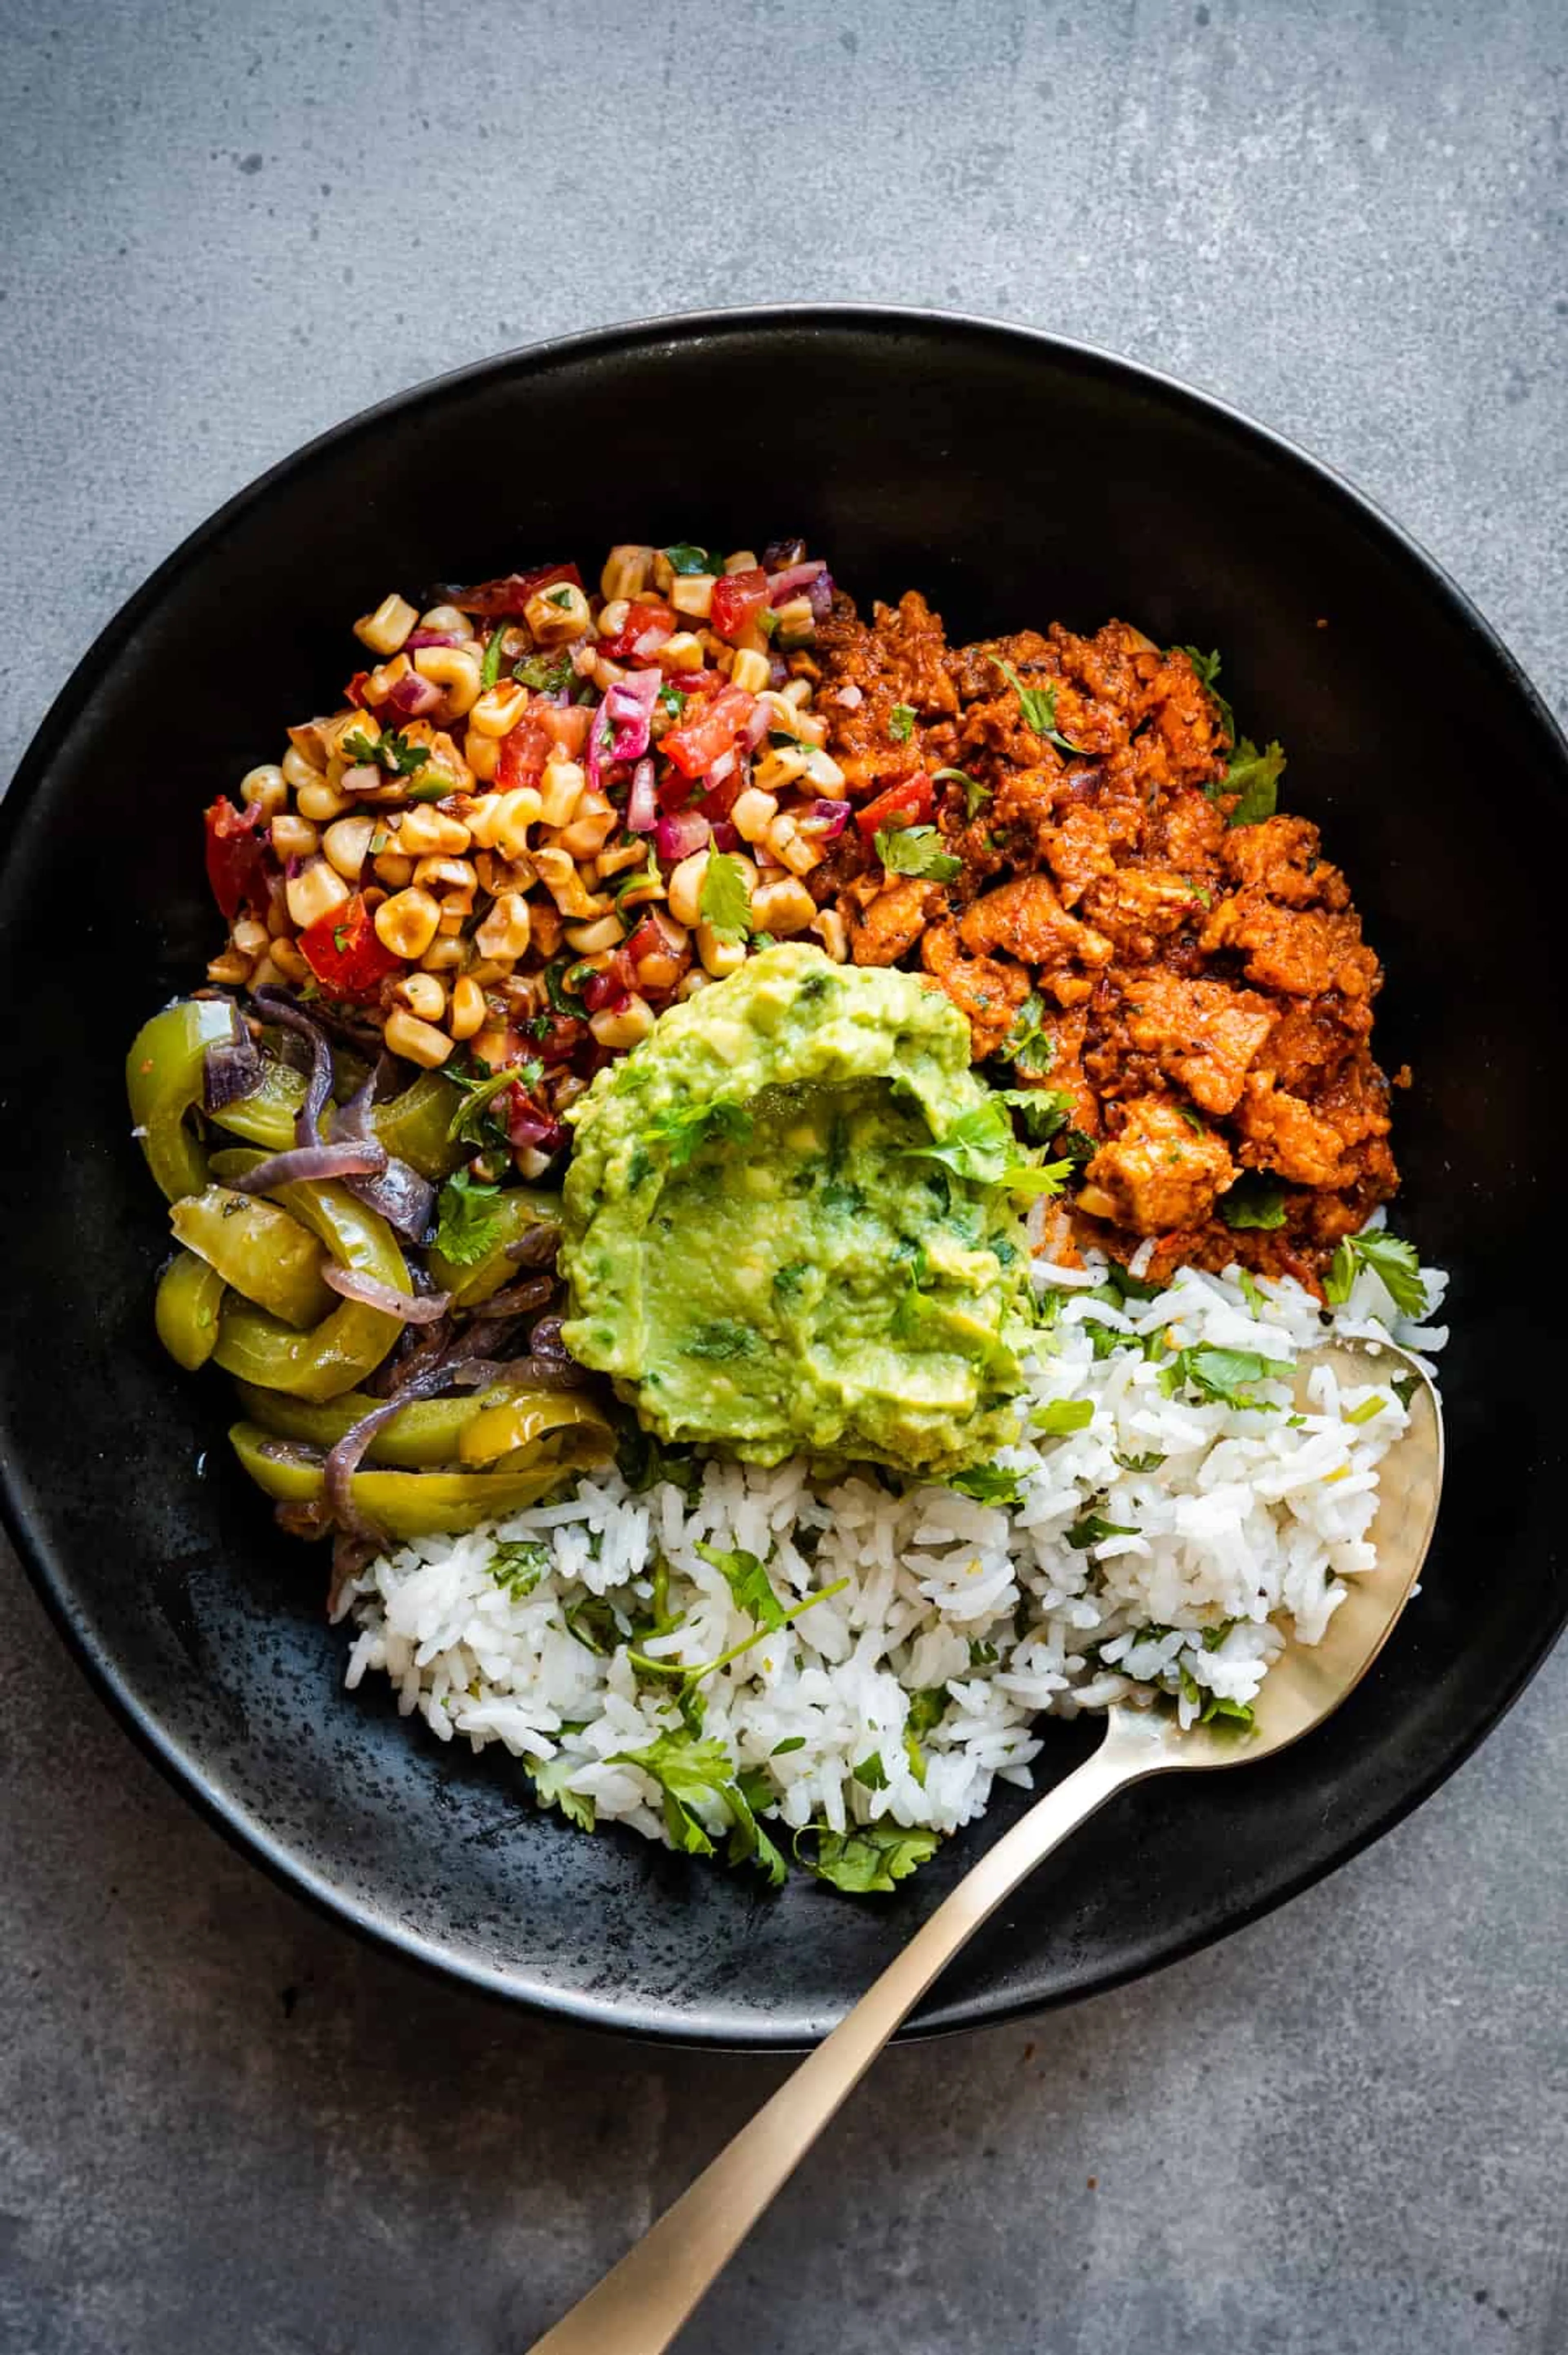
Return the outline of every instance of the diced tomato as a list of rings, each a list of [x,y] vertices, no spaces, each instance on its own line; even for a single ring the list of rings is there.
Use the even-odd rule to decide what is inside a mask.
[[[715,823],[728,818],[746,783],[746,773],[738,759],[728,775],[708,790],[697,806],[709,820]]]
[[[531,709],[501,740],[495,776],[496,786],[507,791],[536,783],[544,768],[552,740],[541,719]]]
[[[721,577],[714,585],[709,622],[715,634],[735,643],[768,601],[770,583],[760,567]]]
[[[689,779],[705,775],[723,751],[730,748],[755,708],[756,698],[743,689],[726,685],[719,693],[663,736],[659,748]]]
[[[360,670],[355,673],[344,688],[345,698],[357,708],[363,709],[366,707],[368,698],[366,691],[370,675],[367,671]]]
[[[581,754],[585,747],[593,716],[593,708],[586,705],[558,706],[546,702],[535,706],[532,714],[552,742],[575,758]]]
[[[649,662],[656,659],[659,648],[675,633],[675,617],[666,605],[632,600],[620,630],[599,640],[599,651],[621,663],[635,660]]]
[[[528,600],[539,590],[565,581],[580,589],[583,585],[577,567],[568,562],[501,577],[469,588],[451,591],[444,600],[466,614],[489,618],[514,618],[522,616]]]
[[[403,961],[380,941],[363,896],[355,895],[350,901],[328,912],[299,935],[297,945],[323,988],[332,996],[356,1004],[373,1000],[386,976],[401,969]]]
[[[934,803],[934,790],[930,779],[921,773],[887,789],[856,813],[856,822],[863,839],[870,842],[878,831],[895,830],[930,820]]]
[[[207,875],[216,901],[225,917],[232,920],[247,903],[260,908],[266,906],[269,841],[265,811],[259,803],[241,811],[226,798],[219,798],[205,812]]]

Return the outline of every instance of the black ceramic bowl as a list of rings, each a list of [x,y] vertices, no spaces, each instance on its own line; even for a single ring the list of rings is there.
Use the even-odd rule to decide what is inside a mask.
[[[1035,1877],[942,1982],[919,2027],[976,2023],[1102,1987],[1213,1938],[1301,1888],[1392,1824],[1453,1769],[1519,1692],[1566,1613],[1552,1335],[1523,1287],[1554,1262],[1561,1230],[1546,1135],[1562,1074],[1555,865],[1568,759],[1540,700],[1476,613],[1412,543],[1334,476],[1233,412],[1120,361],[1026,332],[927,314],[826,308],[720,314],[620,329],[506,357],[403,396],[325,436],[238,497],[164,564],[85,657],[46,721],[4,808],[0,1003],[6,1005],[0,1228],[13,1242],[0,1412],[9,1525],[62,1630],[154,1756],[263,1862],[353,1923],[476,1984],[589,2021],[710,2043],[799,2044],[832,2022],[1022,1802],[1011,1793],[893,1902],[845,1902],[799,1878],[779,1897],[618,1834],[585,1838],[523,1801],[515,1773],[400,1723],[384,1690],[343,1693],[344,1638],[323,1624],[322,1559],[281,1538],[225,1447],[228,1383],[178,1373],[154,1342],[150,1306],[165,1219],[128,1131],[122,1058],[140,1018],[198,975],[215,938],[200,860],[200,807],[276,747],[285,720],[331,704],[355,653],[347,624],[393,587],[489,574],[629,538],[749,544],[800,529],[858,598],[922,586],[961,638],[1058,617],[1083,630],[1121,614],[1160,639],[1221,646],[1243,724],[1287,746],[1287,805],[1320,821],[1389,967],[1379,1034],[1384,1063],[1414,1069],[1395,1140],[1407,1179],[1399,1221],[1453,1272],[1448,1495],[1421,1598],[1375,1670],[1328,1729],[1249,1774],[1153,1782],[1122,1797]],[[1075,1764],[1087,1737],[1052,1730],[1044,1771]]]

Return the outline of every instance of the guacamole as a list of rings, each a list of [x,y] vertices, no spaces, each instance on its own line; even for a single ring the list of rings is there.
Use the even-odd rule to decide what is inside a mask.
[[[946,1474],[1015,1438],[1021,1369],[1005,1332],[1019,1309],[1028,1251],[1012,1198],[996,1184],[995,1102],[970,1069],[969,1025],[945,996],[903,971],[839,967],[816,949],[778,945],[662,1016],[650,1039],[602,1071],[570,1114],[578,1135],[565,1188],[563,1267],[572,1304],[563,1337],[580,1362],[609,1374],[646,1426],[666,1439],[715,1444],[745,1460],[769,1465],[796,1453],[874,1461],[914,1473]],[[966,1148],[965,1135],[984,1135],[984,1151]]]

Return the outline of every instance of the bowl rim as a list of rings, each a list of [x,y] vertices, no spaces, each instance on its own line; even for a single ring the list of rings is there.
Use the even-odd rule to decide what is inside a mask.
[[[120,654],[170,585],[197,564],[231,525],[261,504],[277,485],[377,424],[490,378],[543,373],[558,364],[766,331],[849,330],[878,338],[930,328],[976,346],[996,343],[1133,383],[1171,409],[1204,418],[1273,462],[1304,472],[1328,498],[1414,563],[1457,625],[1477,638],[1543,734],[1568,783],[1568,735],[1520,664],[1471,598],[1410,530],[1336,468],[1220,396],[1104,346],[987,314],[927,306],[842,301],[734,305],[646,315],[510,347],[400,389],[323,429],[239,488],[179,541],[117,609],[68,675],[28,741],[0,804],[0,863],[7,859],[91,678]],[[808,2049],[796,2029],[766,2020],[704,2029],[699,2014],[673,2012],[647,1998],[602,1998],[561,1987],[454,1951],[348,1892],[218,1789],[203,1765],[134,1693],[117,1663],[76,1614],[70,1588],[45,1539],[43,1512],[29,1503],[20,1465],[8,1448],[0,1450],[0,1518],[36,1593],[89,1682],[147,1756],[231,1845],[319,1912],[426,1972],[576,2026],[686,2048],[789,2051]],[[1130,1940],[1125,1960],[1083,1984],[1045,1995],[975,1994],[900,2030],[901,2041],[1003,2024],[1102,1993],[1181,1960],[1271,1913],[1350,1861],[1416,1809],[1468,1759],[1520,1697],[1568,1624],[1568,1599],[1502,1696],[1437,1764],[1383,1806],[1330,1858],[1300,1867],[1264,1896],[1224,1910],[1223,1918],[1191,1929]]]

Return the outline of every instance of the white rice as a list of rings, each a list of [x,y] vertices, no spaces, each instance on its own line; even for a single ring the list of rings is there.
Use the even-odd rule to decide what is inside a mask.
[[[1290,1361],[1331,1334],[1392,1338],[1425,1357],[1444,1345],[1446,1328],[1402,1320],[1377,1275],[1365,1267],[1331,1322],[1294,1280],[1260,1282],[1256,1314],[1239,1281],[1183,1270],[1159,1298],[1118,1308],[1086,1295],[1105,1272],[1035,1264],[1036,1287],[1059,1294],[1057,1322],[1030,1363],[1032,1401],[1093,1401],[1086,1428],[1004,1450],[998,1462],[1018,1472],[1022,1501],[1004,1510],[933,1485],[895,1495],[864,1471],[815,1488],[801,1460],[768,1469],[712,1461],[692,1502],[673,1484],[633,1494],[613,1470],[582,1477],[574,1495],[468,1535],[416,1540],[373,1562],[342,1598],[356,1626],[345,1681],[382,1673],[438,1735],[542,1762],[604,1822],[666,1838],[660,1784],[624,1757],[680,1726],[671,1680],[637,1668],[627,1656],[633,1629],[645,1657],[712,1661],[757,1632],[697,1544],[760,1556],[782,1605],[841,1588],[702,1680],[704,1736],[722,1739],[736,1770],[761,1770],[787,1832],[892,1821],[948,1834],[983,1812],[995,1777],[1028,1786],[1039,1713],[1100,1710],[1128,1694],[1173,1693],[1184,1722],[1218,1700],[1250,1702],[1287,1636],[1319,1641],[1350,1580],[1372,1568],[1379,1462],[1408,1420],[1387,1381],[1339,1391],[1327,1368],[1313,1374],[1309,1411],[1297,1417],[1284,1380],[1252,1386],[1272,1412],[1164,1395],[1143,1339],[1163,1327],[1173,1348],[1204,1345]],[[490,1573],[498,1543],[543,1540],[553,1568],[518,1599]],[[648,1636],[658,1558],[666,1564],[672,1633]],[[912,1750],[906,1739],[914,1696],[926,1721]],[[1430,1317],[1446,1278],[1425,1269]],[[1085,1543],[1088,1516],[1120,1532]],[[1118,1336],[1107,1355],[1094,1357],[1095,1328]],[[1345,1417],[1377,1395],[1380,1411],[1358,1423]]]

